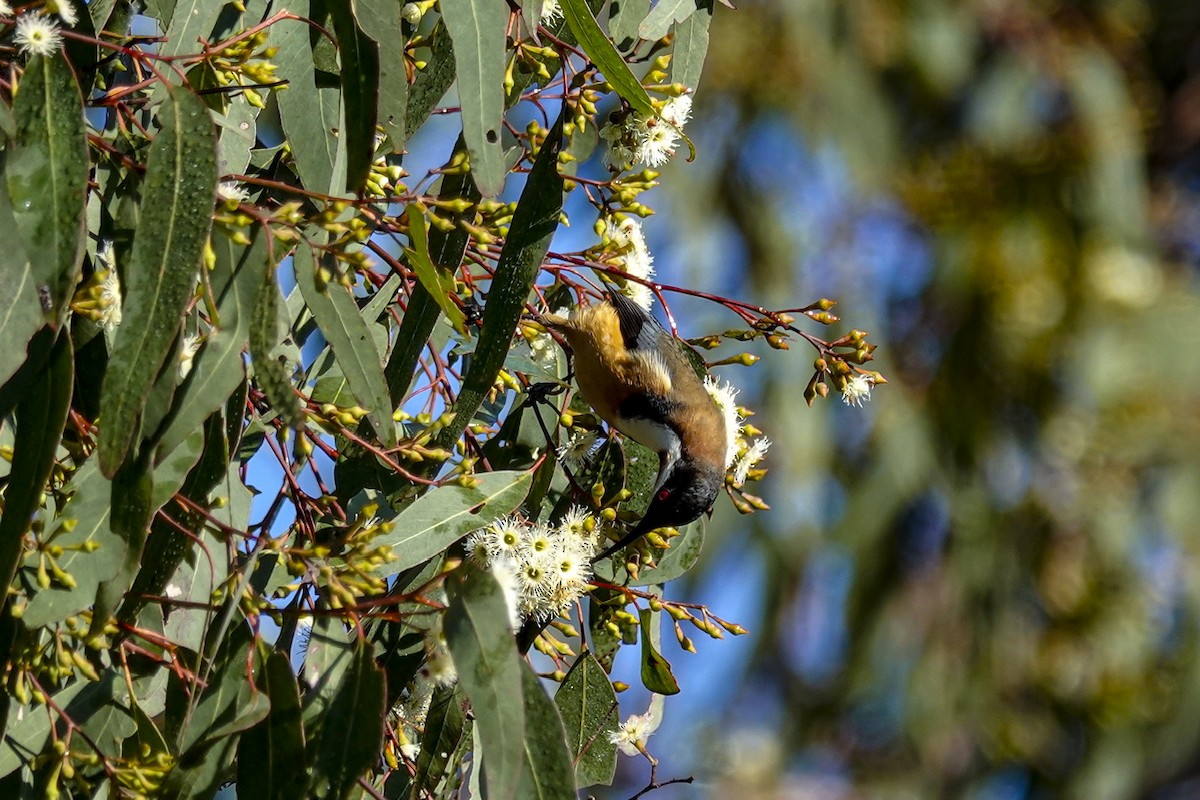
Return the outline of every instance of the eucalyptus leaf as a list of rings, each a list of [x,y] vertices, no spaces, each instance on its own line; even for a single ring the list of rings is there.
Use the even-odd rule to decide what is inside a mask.
[[[345,797],[376,760],[383,743],[385,715],[385,684],[383,672],[376,666],[371,648],[365,640],[359,639],[354,647],[349,665],[324,717],[315,766],[318,787],[328,787],[330,797]]]
[[[28,258],[41,308],[47,321],[57,325],[64,320],[68,302],[78,281],[84,250],[84,226],[89,163],[81,93],[72,70],[60,52],[50,57],[32,56],[27,64],[11,107],[17,130],[2,164],[17,237],[22,246]],[[25,272],[12,263],[7,271]]]
[[[572,755],[568,747],[563,723],[555,704],[547,694],[539,679],[527,662],[522,661],[520,665],[525,712],[525,736],[522,769],[517,797],[533,800],[575,800],[576,796]]]
[[[528,472],[506,472],[502,471],[473,476],[478,485],[470,487],[451,485],[435,488],[420,498],[391,521],[392,531],[375,537],[373,545],[391,547],[396,559],[377,568],[374,574],[380,577],[387,577],[424,562],[470,532],[483,527],[492,521],[515,510],[527,494],[532,474]]]
[[[553,698],[567,732],[567,740],[574,757],[576,786],[583,787],[597,784],[610,785],[615,774],[617,755],[615,746],[608,736],[618,728],[618,703],[616,695],[606,673],[592,654],[586,650],[576,660]]]
[[[393,447],[396,442],[395,426],[392,420],[392,408],[381,364],[368,325],[363,319],[355,299],[340,283],[332,282],[319,289],[316,284],[316,273],[319,266],[315,252],[307,242],[302,242],[297,249],[293,262],[296,282],[321,331],[332,347],[342,371],[360,405],[366,409],[374,429],[388,447]]]
[[[641,39],[653,41],[663,38],[669,31],[672,25],[686,21],[697,9],[697,0],[659,0],[639,25],[638,34]]]
[[[501,136],[504,114],[504,75],[506,67],[505,34],[509,13],[507,5],[491,0],[441,0],[440,7],[444,23],[453,40],[459,100],[462,110],[463,135],[470,151],[471,173],[482,196],[493,197],[503,189],[505,177]]]
[[[648,609],[642,609],[639,613],[641,632],[641,676],[644,686],[652,692],[662,695],[671,695],[679,693],[680,689],[668,662],[661,654],[661,613]]]
[[[345,126],[342,130],[347,155],[346,190],[353,193],[361,192],[369,173],[374,159],[378,111],[377,102],[380,86],[380,46],[360,28],[354,16],[349,2],[333,2],[326,5],[333,20],[333,27],[338,43]]]
[[[12,448],[11,469],[4,495],[4,512],[0,519],[0,579],[5,587],[10,584],[24,552],[24,538],[35,512],[41,504],[42,493],[55,463],[55,457],[66,421],[74,386],[74,356],[70,335],[61,330],[51,350],[49,368],[38,372],[33,385],[18,404],[15,416],[16,430]]]
[[[257,676],[257,688],[270,699],[271,713],[240,737],[238,749],[238,795],[266,800],[289,800],[305,795],[309,778],[300,766],[306,762],[306,746],[300,711],[300,697],[296,679],[286,656],[276,651],[269,651],[264,655],[260,645],[258,657],[262,664]]]
[[[476,751],[482,757],[487,796],[495,798],[516,798],[525,760],[526,721],[522,669],[508,624],[508,608],[500,587],[490,573],[467,567],[447,581],[450,602],[443,625],[446,641],[459,675],[459,682],[470,701],[480,746]]]
[[[142,189],[142,211],[124,283],[123,321],[117,332],[101,394],[102,427],[99,445],[100,466],[107,476],[114,475],[139,437],[140,420],[147,393],[163,367],[178,331],[183,312],[196,282],[196,276],[212,222],[212,209],[216,184],[216,136],[208,111],[196,95],[184,88],[171,88],[160,114],[163,127],[152,142]]]

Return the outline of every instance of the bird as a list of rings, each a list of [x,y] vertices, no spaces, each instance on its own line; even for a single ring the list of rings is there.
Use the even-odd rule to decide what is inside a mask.
[[[652,530],[688,524],[710,509],[725,481],[728,443],[726,419],[682,348],[683,344],[647,311],[619,291],[609,291],[601,302],[577,307],[566,316],[551,314],[541,316],[544,326],[561,334],[572,351],[576,383],[585,400],[612,427],[657,453],[660,463],[649,506],[642,519],[613,544],[593,558],[593,562],[608,557]]]

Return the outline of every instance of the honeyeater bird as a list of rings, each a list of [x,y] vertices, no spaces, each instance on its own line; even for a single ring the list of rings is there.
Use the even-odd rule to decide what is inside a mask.
[[[608,424],[659,454],[659,468],[651,502],[643,518],[614,544],[592,560],[600,560],[655,529],[685,525],[710,509],[725,480],[727,439],[726,419],[681,348],[682,344],[649,313],[620,292],[611,291],[603,302],[574,309],[569,316],[547,315],[541,319],[547,327],[561,333],[574,354],[574,373],[581,395]]]

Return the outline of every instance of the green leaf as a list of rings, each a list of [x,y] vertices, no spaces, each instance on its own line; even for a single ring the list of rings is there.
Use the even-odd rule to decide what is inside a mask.
[[[133,732],[127,712],[121,711],[127,722],[110,720],[108,710],[114,707],[128,707],[128,698],[121,673],[115,670],[107,670],[94,682],[82,679],[52,694],[48,705],[27,707],[15,704],[9,709],[6,730],[0,750],[0,777],[27,763],[44,748],[48,741],[52,728],[56,728],[60,737],[67,727],[64,716],[85,728],[85,733],[93,732],[99,734],[107,746],[113,744],[104,733],[128,730],[127,736]],[[107,749],[102,751],[105,756],[119,757],[119,749]],[[124,701],[117,699],[125,694]]]
[[[331,2],[326,5],[332,18],[340,56],[342,95],[345,125],[343,131],[347,156],[346,190],[356,194],[363,188],[374,160],[378,94],[380,86],[380,63],[379,46],[357,25],[349,2]]]
[[[501,589],[489,572],[468,567],[451,576],[446,584],[450,599],[443,626],[447,643],[459,676],[459,682],[470,701],[479,741],[488,798],[516,798],[524,760],[526,728],[522,668],[508,624],[509,612]]]
[[[584,0],[561,0],[560,4],[569,28],[590,60],[596,65],[620,96],[635,110],[649,118],[657,114],[645,89],[631,71],[609,38],[605,35]]]
[[[304,730],[301,723],[299,689],[287,657],[275,650],[266,655],[257,679],[258,689],[270,699],[270,713],[254,727],[244,733],[239,739],[237,785],[239,796],[268,800],[288,800],[304,796],[308,781],[302,765],[306,762]],[[263,659],[261,646],[258,658]]]
[[[46,320],[58,325],[64,318],[80,272],[84,250],[84,226],[89,163],[82,100],[73,72],[60,53],[51,57],[31,56],[23,75],[12,108],[17,130],[4,163],[5,178],[17,235],[31,261],[34,283]]]
[[[650,10],[650,0],[616,0],[611,5],[608,27],[611,39],[621,52],[630,52],[639,40],[638,27]]]
[[[172,350],[184,310],[191,295],[211,225],[216,182],[216,135],[207,109],[199,99],[187,89],[172,87],[160,114],[163,127],[151,144],[143,186],[140,218],[124,280],[123,321],[118,327],[101,394],[102,426],[99,445],[100,467],[108,477],[115,474],[138,436],[145,398]]]
[[[437,554],[463,536],[516,509],[527,494],[532,473],[502,471],[477,475],[478,485],[470,488],[453,485],[438,487],[424,495],[392,520],[393,530],[372,540],[375,546],[391,546],[396,558],[376,569],[374,575],[387,577],[419,564]]]
[[[74,579],[75,587],[65,587],[54,581],[49,588],[39,591],[31,598],[22,615],[22,623],[28,629],[34,629],[68,617],[88,607],[94,599],[98,585],[116,575],[122,564],[127,543],[111,529],[109,517],[112,506],[112,483],[99,470],[96,458],[91,458],[76,474],[71,482],[72,492],[59,517],[47,530],[70,520],[74,521],[74,528],[55,536],[54,543],[64,548],[63,554],[57,561],[60,567]]]
[[[42,493],[55,462],[55,457],[66,421],[74,386],[74,356],[69,333],[60,331],[51,353],[49,367],[35,376],[33,385],[17,406],[15,415],[16,427],[9,474],[4,496],[4,512],[0,520],[0,585],[9,586],[24,553],[24,539],[34,513],[40,506]]]
[[[675,23],[674,30],[672,56],[669,68],[669,82],[679,83],[693,90],[698,87],[709,44],[709,29],[714,9],[712,0],[691,0],[696,6],[696,13],[689,15],[685,21]]]
[[[666,36],[673,24],[685,22],[697,9],[697,0],[660,0],[639,25],[638,32],[640,38],[649,41],[656,41]]]
[[[393,407],[399,405],[407,393],[421,353],[427,344],[438,318],[439,306],[430,292],[423,284],[414,287],[397,335],[396,343],[385,367],[385,374]],[[450,230],[436,229],[430,233],[428,249],[431,261],[454,274],[461,264],[469,238],[463,226],[455,224]],[[456,223],[465,215],[473,212],[472,207],[481,197],[468,173],[461,172],[443,176],[438,200],[466,199],[470,206],[461,214],[450,215],[447,220]],[[465,142],[460,134],[451,157],[451,163],[466,150]]]
[[[394,45],[405,40],[401,16],[402,4],[389,0],[355,0],[352,10],[361,29],[379,45],[379,80],[377,104],[378,122],[387,131],[393,153],[403,151],[406,141],[406,118],[409,88],[404,62],[405,48]]]
[[[452,40],[443,21],[439,19],[429,37],[429,45],[431,53],[427,66],[418,72],[408,94],[405,129],[408,136],[415,134],[426,122],[434,108],[445,95],[455,80],[455,59]]]
[[[257,127],[256,123],[259,109],[251,105],[244,95],[227,98],[228,107],[224,114],[215,113],[215,122],[219,129],[218,156],[218,171],[221,175],[244,173],[250,163],[251,155],[257,140]]]
[[[325,715],[315,769],[318,786],[329,785],[329,797],[349,797],[358,780],[374,763],[382,747],[385,712],[385,683],[383,673],[375,664],[372,647],[365,639],[358,639],[349,667]]]
[[[318,86],[309,26],[303,19],[309,17],[309,0],[295,0],[288,4],[289,11],[302,19],[281,21],[271,27],[271,40],[279,49],[275,59],[278,77],[288,81],[288,89],[277,95],[283,129],[287,133],[299,179],[306,189],[322,194],[340,192],[345,183],[346,150],[337,134],[341,127],[340,88]]]
[[[618,728],[618,700],[608,677],[599,663],[590,652],[583,652],[563,681],[554,698],[567,733],[567,739],[575,760],[575,783],[579,788],[596,784],[611,785],[615,773],[617,757],[616,748],[608,736]]]
[[[331,282],[322,291],[316,286],[317,254],[305,240],[297,248],[293,261],[296,282],[322,333],[331,346],[341,369],[359,405],[367,409],[369,419],[375,431],[390,448],[396,444],[395,426],[392,420],[392,407],[379,357],[374,345],[370,329],[350,292],[339,283]]]
[[[466,720],[464,709],[464,697],[461,690],[455,686],[436,688],[431,701],[421,741],[421,750],[416,763],[413,786],[433,791],[444,777],[452,755],[464,740]]]
[[[226,652],[219,670],[209,674],[207,685],[191,712],[175,730],[168,730],[168,737],[174,736],[182,760],[203,757],[203,753],[219,740],[252,728],[266,716],[270,707],[268,698],[250,683],[250,650],[252,643],[248,639]]]
[[[555,704],[547,694],[539,679],[527,662],[520,661],[522,688],[525,709],[525,731],[522,770],[517,797],[535,800],[572,800],[576,799],[574,772],[563,723]]]
[[[563,180],[557,169],[557,156],[562,144],[562,120],[561,115],[549,132],[535,160],[515,210],[507,239],[500,255],[483,316],[482,331],[460,392],[453,408],[456,414],[454,421],[440,432],[437,441],[440,446],[448,448],[455,443],[482,403],[508,356],[513,336],[531,290],[558,225],[563,196]]]
[[[641,632],[641,653],[642,657],[641,676],[644,686],[650,691],[663,695],[672,695],[681,691],[671,671],[670,665],[659,651],[661,634],[659,625],[662,613],[644,609],[639,612]]]
[[[279,316],[280,292],[273,264],[269,265],[262,275],[256,292],[248,339],[249,349],[256,379],[274,410],[289,426],[298,429],[304,422],[299,399],[296,395],[290,375],[283,362],[272,354],[279,339]]]
[[[464,136],[470,152],[471,174],[482,196],[495,197],[503,188],[506,176],[501,139],[504,115],[504,75],[506,68],[505,34],[509,15],[507,5],[491,0],[442,0],[440,6],[443,20],[454,43],[454,54]]]
[[[410,204],[406,211],[409,225],[412,248],[408,250],[409,262],[422,286],[427,290],[454,328],[460,331],[464,330],[465,316],[460,308],[449,298],[456,293],[454,273],[445,267],[437,265],[431,260],[425,216],[415,204]]]
[[[336,696],[348,670],[352,658],[353,632],[349,631],[340,619],[322,615],[314,621],[310,630],[301,674],[307,688],[303,704],[303,719],[305,729],[311,739],[318,733],[325,714]]]
[[[245,365],[242,354],[248,343],[255,297],[268,272],[273,273],[266,252],[265,236],[256,228],[251,246],[237,245],[225,236],[214,237],[213,244],[216,261],[210,279],[217,305],[218,327],[196,354],[191,371],[177,393],[170,423],[157,442],[156,458],[160,460],[200,426],[212,413],[220,408],[245,379]]]
[[[0,284],[6,288],[0,295],[0,351],[8,355],[0,361],[0,386],[4,385],[17,371],[21,365],[31,340],[45,321],[38,294],[34,265],[28,258],[23,245],[18,237],[10,237],[4,247],[0,248]],[[0,180],[0,230],[15,230],[16,225],[6,183]],[[0,414],[4,414],[4,409],[0,407]]]
[[[200,53],[204,50],[204,42],[208,41],[225,5],[225,0],[177,0],[172,10],[171,18],[166,30],[166,40],[159,45],[159,52],[167,56]]]

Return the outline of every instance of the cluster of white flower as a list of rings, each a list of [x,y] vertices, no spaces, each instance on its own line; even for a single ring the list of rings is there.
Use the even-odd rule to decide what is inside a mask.
[[[60,22],[69,27],[74,26],[78,21],[78,12],[70,0],[47,0],[40,11],[28,11],[17,17],[14,36],[14,41],[22,55],[49,57],[56,53],[62,45],[62,36]],[[11,17],[16,14],[12,6],[7,0],[0,0],[0,16]],[[49,15],[57,16],[57,21]]]
[[[720,381],[710,375],[705,378],[704,387],[724,416],[726,435],[726,452],[725,469],[732,468],[734,473],[734,483],[740,485],[744,483],[750,470],[756,466],[765,456],[771,444],[769,439],[760,436],[752,441],[745,435],[746,431],[736,401],[737,389],[730,383]]]
[[[481,565],[490,569],[504,591],[509,604],[511,626],[515,631],[523,618],[545,622],[565,613],[586,590],[592,575],[590,561],[598,543],[595,527],[584,508],[574,506],[555,527],[526,523],[515,517],[505,517],[472,534],[467,540],[466,547],[471,558]]]
[[[664,696],[653,693],[647,713],[631,715],[614,730],[609,733],[609,739],[624,755],[635,756],[641,753],[650,756],[645,750],[646,742],[652,734],[656,732],[662,722],[664,707]]]
[[[236,205],[237,204],[248,202],[250,198],[248,190],[236,181],[226,181],[218,184],[216,192],[218,201],[228,201]]]
[[[627,275],[637,280],[627,280],[621,288],[622,293],[629,297],[642,308],[648,310],[653,302],[653,293],[642,281],[648,280],[653,274],[653,257],[647,247],[640,223],[634,217],[618,216],[608,219],[603,237],[608,246],[612,262],[620,266]]]
[[[563,16],[563,13],[558,0],[544,0],[539,22],[544,25],[549,24]]]
[[[646,117],[636,112],[629,113],[620,120],[606,124],[600,131],[600,136],[609,144],[604,156],[605,164],[617,171],[627,170],[636,162],[655,168],[666,163],[674,154],[679,142],[679,132],[690,117],[692,103],[691,96],[683,95],[665,102],[658,117]]]
[[[569,440],[558,449],[557,454],[560,461],[570,470],[577,471],[586,464],[595,451],[599,436],[596,431],[588,431],[576,430],[571,436]]]
[[[847,405],[852,405],[861,408],[864,401],[869,401],[874,382],[869,375],[857,374],[847,380],[842,392],[842,400]]]

